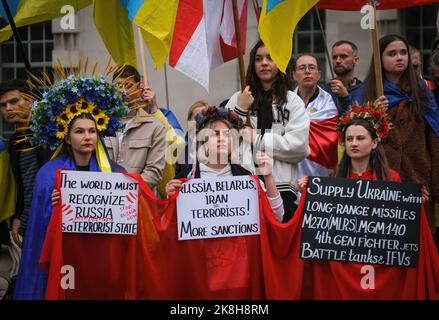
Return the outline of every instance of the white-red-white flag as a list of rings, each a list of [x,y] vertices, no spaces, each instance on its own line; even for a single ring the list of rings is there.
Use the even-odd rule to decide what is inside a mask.
[[[209,89],[209,79],[210,71],[222,64],[237,57],[235,29],[233,17],[232,0],[180,0],[174,29],[174,33],[170,53],[169,64],[176,69],[193,79],[200,84],[207,90]],[[240,17],[241,37],[243,50],[245,50],[247,15],[247,0],[238,0],[238,6]]]
[[[329,176],[335,168],[337,164],[338,132],[335,130],[338,122],[338,110],[331,95],[318,86],[319,93],[316,99],[311,102],[307,105],[306,110],[310,119],[309,146],[312,153],[298,164],[299,178],[306,176]],[[299,90],[296,88],[295,93]]]

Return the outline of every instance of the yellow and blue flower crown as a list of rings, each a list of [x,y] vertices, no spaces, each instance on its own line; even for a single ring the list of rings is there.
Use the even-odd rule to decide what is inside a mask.
[[[123,102],[122,98],[124,93],[117,85],[108,81],[102,76],[85,76],[71,75],[53,85],[46,91],[42,94],[42,99],[33,103],[32,108],[32,116],[30,126],[33,135],[32,139],[34,144],[39,145],[47,145],[51,150],[55,150],[57,146],[61,144],[68,132],[69,125],[71,120],[83,113],[87,113],[91,114],[95,121],[98,132],[103,135],[110,136],[114,135],[123,125],[122,118],[128,115],[129,109]]]

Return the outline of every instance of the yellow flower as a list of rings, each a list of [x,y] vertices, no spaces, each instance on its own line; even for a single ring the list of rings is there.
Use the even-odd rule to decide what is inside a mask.
[[[69,122],[70,122],[72,118],[67,112],[64,112],[56,118],[56,122],[60,125],[62,125],[67,126]]]
[[[68,126],[67,124],[62,124],[58,123],[58,132],[56,134],[56,138],[62,140],[64,139],[67,134]]]
[[[96,123],[96,127],[99,132],[105,131],[110,118],[103,112],[102,111],[98,113],[100,114],[94,115],[93,116],[94,120],[95,118]]]
[[[76,116],[82,113],[78,107],[79,106],[75,103],[76,104],[71,104],[66,107],[65,112],[68,116],[70,121],[72,119]]]
[[[81,110],[81,113],[92,113],[95,108],[95,107],[94,103],[85,101],[86,100],[80,99],[77,104],[78,109]]]

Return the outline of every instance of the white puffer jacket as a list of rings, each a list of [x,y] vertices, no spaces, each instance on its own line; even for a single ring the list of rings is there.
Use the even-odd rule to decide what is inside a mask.
[[[274,160],[273,175],[277,185],[288,184],[295,185],[298,173],[297,165],[310,154],[309,143],[309,131],[310,121],[303,102],[298,95],[291,91],[288,91],[288,102],[281,107],[279,111],[273,105],[273,124],[271,130],[267,130],[262,137],[258,131],[255,147],[267,153]],[[241,165],[251,172],[255,172],[255,167],[252,159],[251,146],[244,141],[241,150],[242,161]],[[237,106],[237,97],[240,92],[236,92],[227,103],[226,107],[235,111],[246,122],[246,111]],[[251,116],[251,121],[253,128],[257,128],[257,116]]]

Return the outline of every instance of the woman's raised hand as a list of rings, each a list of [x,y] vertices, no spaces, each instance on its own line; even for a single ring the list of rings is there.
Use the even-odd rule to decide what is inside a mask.
[[[273,166],[273,159],[271,158],[265,153],[261,151],[257,151],[255,158],[258,168],[257,173],[262,175],[265,176],[270,175],[272,174]]]
[[[241,109],[245,110],[245,111],[249,110],[252,105],[254,101],[254,98],[250,90],[250,86],[246,86],[244,90],[238,95],[237,100],[237,106]]]
[[[382,107],[388,108],[389,106],[389,101],[386,96],[382,95],[384,96],[382,96],[377,99],[376,99],[374,104]]]

